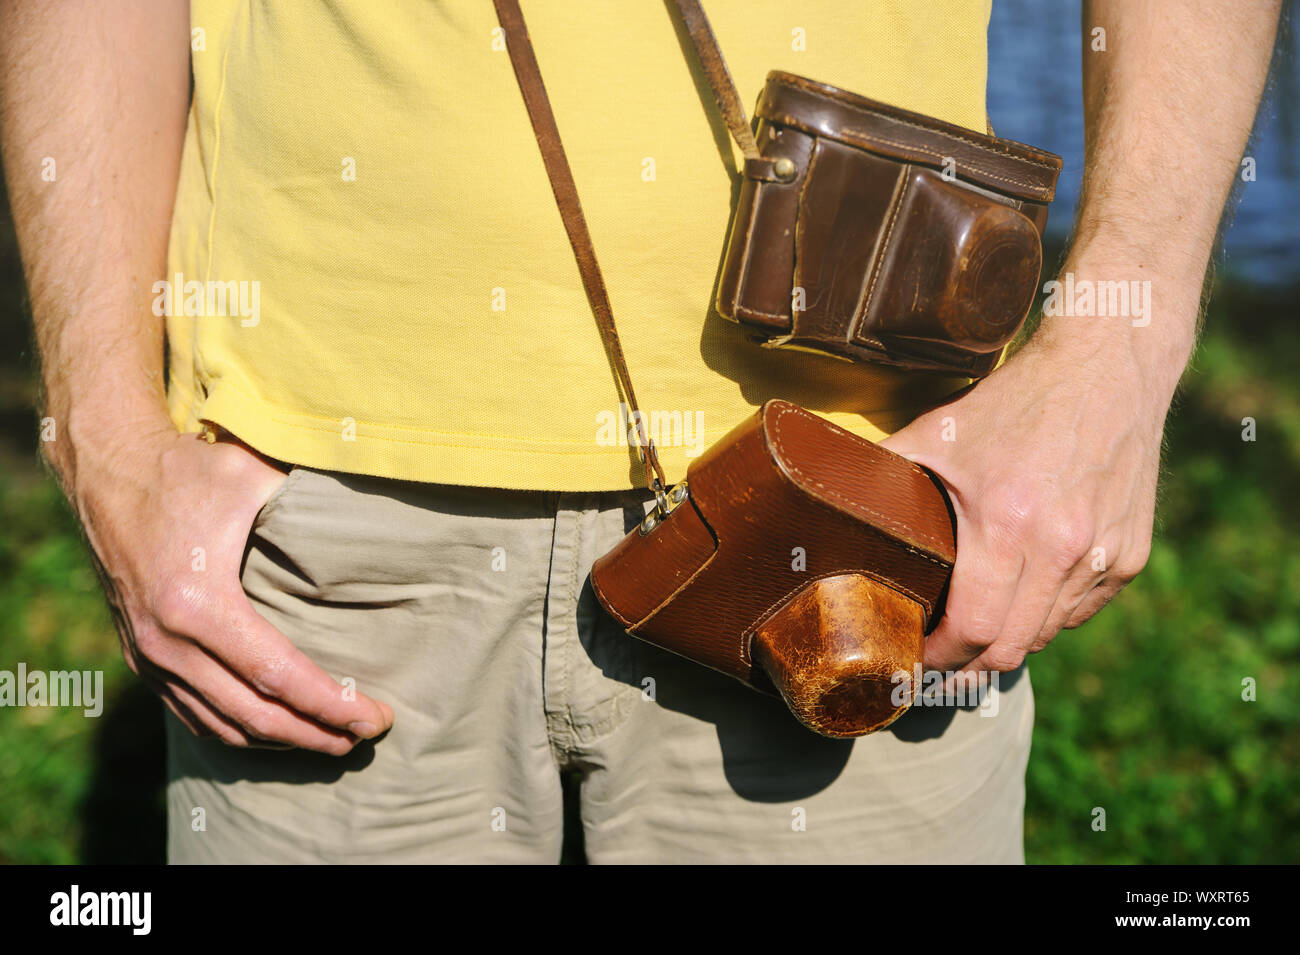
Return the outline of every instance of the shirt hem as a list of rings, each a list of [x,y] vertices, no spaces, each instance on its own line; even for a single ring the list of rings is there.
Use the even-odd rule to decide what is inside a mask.
[[[644,474],[628,446],[580,448],[555,442],[519,441],[512,446],[493,436],[450,434],[343,419],[334,419],[287,411],[230,387],[229,382],[213,382],[200,406],[181,401],[173,403],[173,419],[180,431],[197,431],[204,421],[221,427],[262,454],[285,463],[318,469],[407,481],[516,490],[595,492],[642,488]],[[823,415],[836,424],[868,440],[879,440],[924,410],[916,408],[874,414],[869,418],[853,414]],[[694,447],[656,446],[670,484],[680,480],[695,457]],[[742,415],[725,430],[703,433],[698,446],[704,450],[744,420]]]

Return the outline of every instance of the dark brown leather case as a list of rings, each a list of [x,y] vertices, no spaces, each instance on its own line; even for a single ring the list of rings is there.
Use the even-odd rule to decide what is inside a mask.
[[[888,724],[911,704],[900,700],[894,673],[912,674],[921,657],[925,632],[937,620],[955,556],[955,532],[943,484],[928,471],[789,402],[772,400],[691,464],[685,483],[672,490],[667,516],[655,513],[594,565],[590,576],[599,601],[632,635],[738,679],[755,689],[779,693],[804,725],[826,736],[859,736]]]
[[[758,147],[765,158],[790,160],[773,168],[787,178],[745,176],[718,285],[717,310],[742,325],[764,344],[808,349],[917,370],[982,377],[994,369],[1002,349],[1024,324],[1034,296],[1041,268],[1041,238],[1061,165],[1061,157],[1015,142],[981,134],[785,72],[772,71],[756,108]]]

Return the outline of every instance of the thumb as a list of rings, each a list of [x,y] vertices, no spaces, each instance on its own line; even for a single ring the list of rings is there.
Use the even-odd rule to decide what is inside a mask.
[[[971,383],[943,399],[943,401],[913,419],[909,423],[878,443],[882,447],[932,469],[945,458],[945,444],[952,442],[952,437],[944,438],[945,431],[951,422],[945,420],[953,415],[953,406],[972,391],[976,383]]]
[[[877,442],[879,446],[919,464],[929,466],[932,459],[930,448],[929,431],[933,430],[934,423],[927,427],[928,415],[924,415],[885,438]]]
[[[899,455],[927,470],[939,483],[960,517],[961,511],[958,494],[952,479],[956,477],[957,467],[951,456],[952,444],[943,439],[944,422],[941,415],[936,418],[933,413],[924,415],[877,443],[880,447]]]

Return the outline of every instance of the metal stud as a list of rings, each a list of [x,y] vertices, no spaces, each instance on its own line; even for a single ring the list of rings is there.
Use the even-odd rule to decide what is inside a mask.
[[[781,181],[788,182],[794,179],[797,170],[794,161],[787,157],[783,157],[776,160],[773,166],[773,172]]]

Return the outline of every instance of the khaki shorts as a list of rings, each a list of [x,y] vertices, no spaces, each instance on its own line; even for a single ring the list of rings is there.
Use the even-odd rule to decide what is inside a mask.
[[[242,750],[194,738],[169,714],[169,858],[175,863],[448,862],[557,863],[562,851],[565,779],[575,785],[586,857],[598,863],[829,862],[898,863],[1021,863],[1024,774],[1031,742],[1034,703],[1026,669],[1002,676],[994,708],[916,707],[886,730],[851,742],[823,739],[798,726],[780,701],[755,693],[731,679],[629,637],[598,606],[586,576],[594,559],[614,545],[647,509],[644,492],[580,494],[491,490],[400,482],[296,468],[260,514],[251,535],[243,583],[258,610],[334,677],[392,705],[397,719],[389,734],[340,758],[302,751]]]

